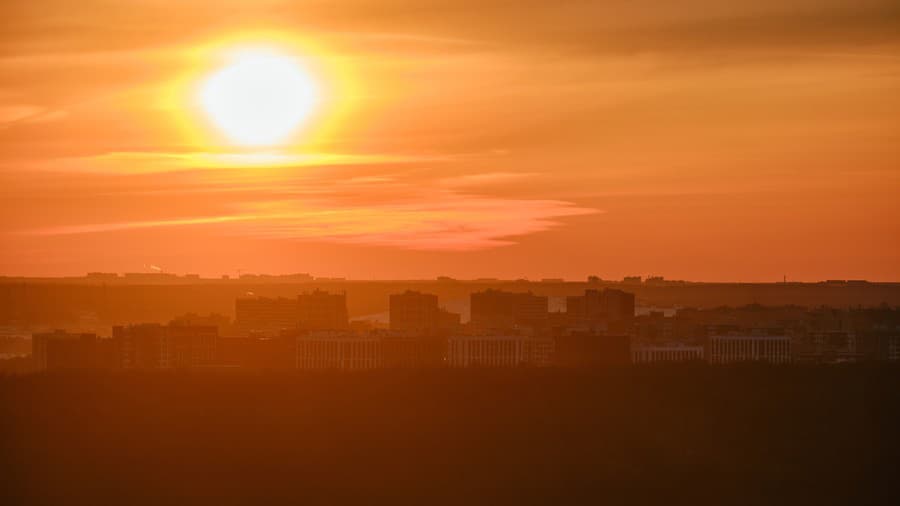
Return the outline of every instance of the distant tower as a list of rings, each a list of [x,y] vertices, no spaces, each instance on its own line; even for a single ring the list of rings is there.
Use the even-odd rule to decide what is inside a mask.
[[[348,314],[346,302],[346,293],[333,294],[317,289],[311,292],[306,292],[298,295],[299,319],[302,327],[312,330],[339,330],[348,328]]]

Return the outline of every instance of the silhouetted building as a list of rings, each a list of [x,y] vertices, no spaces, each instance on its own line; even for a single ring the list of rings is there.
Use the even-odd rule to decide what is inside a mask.
[[[220,338],[217,343],[217,352],[219,365],[259,370],[283,370],[296,368],[296,337],[292,336],[260,337],[253,336],[249,337]]]
[[[255,332],[274,334],[283,329],[296,327],[301,319],[297,300],[285,298],[273,298],[253,296],[237,298],[235,304],[235,326],[238,331],[244,334]]]
[[[162,369],[212,366],[216,364],[216,342],[218,338],[217,328],[213,326],[195,326],[147,324],[113,327],[113,338],[115,345],[117,366],[126,369]]]
[[[551,365],[554,351],[554,343],[553,339],[518,336],[456,336],[448,339],[448,353],[447,362],[450,367],[464,368],[469,367],[515,367],[524,366],[543,367]]]
[[[341,370],[359,370],[374,369],[382,367],[382,340],[376,337],[360,336],[338,333],[321,333],[298,338],[296,342],[296,368],[306,370],[330,369]]]
[[[793,340],[793,353],[795,362],[825,364],[831,363],[854,362],[862,359],[862,354],[858,352],[855,334],[851,332],[837,331],[813,331]]]
[[[635,299],[634,294],[620,290],[610,289],[599,290],[589,289],[582,296],[567,296],[566,301],[566,311],[571,323],[575,325],[590,325],[618,323],[630,324],[634,316],[635,306]]]
[[[683,362],[695,362],[704,360],[705,355],[703,346],[677,343],[661,344],[638,343],[633,345],[631,350],[632,358],[632,362],[636,364],[660,363]]]
[[[197,367],[207,367],[216,365],[216,350],[218,338],[218,328],[214,326],[182,325],[171,324],[166,327],[171,364],[176,368]]]
[[[447,339],[435,337],[385,336],[381,338],[382,360],[382,368],[434,368],[446,366],[447,345]]]
[[[212,326],[217,328],[220,336],[228,333],[233,329],[229,317],[215,313],[207,315],[199,315],[195,313],[185,313],[185,314],[177,316],[171,320],[170,324],[174,325],[189,326]]]
[[[73,369],[92,369],[103,368],[109,365],[109,351],[107,340],[98,339],[94,333],[69,333],[62,330],[57,330],[53,332],[32,334],[32,359],[35,370],[39,371]]]
[[[439,311],[438,304],[438,297],[435,295],[406,290],[403,294],[391,294],[389,300],[390,326],[391,330],[422,332],[434,331],[438,326]]]
[[[100,281],[115,281],[119,279],[118,273],[94,272],[89,272],[86,276],[87,280]]]
[[[791,337],[783,335],[718,335],[709,337],[707,355],[710,364],[723,364],[747,362],[761,362],[773,364],[790,364],[792,359]]]
[[[137,324],[139,325],[119,326],[113,326],[113,337],[116,346],[117,366],[124,369],[158,369],[171,367],[170,356],[168,352],[168,345],[164,326],[157,324]]]
[[[662,311],[653,311],[646,315],[636,316],[634,320],[633,330],[636,338],[642,341],[669,342],[676,338],[676,319],[673,317],[666,317]]]
[[[428,335],[438,334],[447,335],[459,331],[461,318],[459,314],[450,312],[438,306],[438,299],[436,295],[407,290],[401,294],[394,294],[390,296],[390,330]]]
[[[548,297],[535,295],[531,293],[516,293],[490,289],[485,291],[472,293],[470,297],[471,315],[471,324],[478,329],[510,329],[518,326],[535,327],[541,327],[546,326],[548,317],[549,307]]]
[[[868,330],[857,335],[857,350],[863,360],[876,361],[900,361],[900,331]]]
[[[608,335],[591,332],[573,331],[554,337],[555,349],[554,364],[561,367],[619,367],[626,366],[631,363],[630,344],[630,337],[626,335]]]
[[[316,290],[298,295],[299,320],[301,328],[312,330],[340,330],[348,328],[348,312],[346,302],[346,294],[333,294],[320,290]]]
[[[441,307],[438,312],[438,332],[442,335],[450,335],[459,332],[461,325],[461,315],[458,313],[451,312]]]

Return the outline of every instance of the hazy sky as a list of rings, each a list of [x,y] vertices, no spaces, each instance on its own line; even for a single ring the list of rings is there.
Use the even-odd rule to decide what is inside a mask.
[[[151,263],[178,273],[298,272],[358,278],[454,276],[608,278],[637,274],[700,280],[809,280],[832,278],[900,279],[900,5],[895,1],[842,0],[636,1],[360,0],[318,1],[141,0],[137,1],[5,0],[0,11],[0,275],[72,275],[92,270],[134,272]],[[321,89],[313,114],[288,144],[258,152],[231,145],[209,125],[191,91],[218,67],[222,49],[253,43],[282,48],[302,61]]]

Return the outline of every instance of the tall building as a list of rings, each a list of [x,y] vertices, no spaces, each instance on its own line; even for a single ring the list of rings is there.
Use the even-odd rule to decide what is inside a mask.
[[[252,296],[235,299],[235,326],[238,331],[245,335],[252,332],[274,334],[283,329],[296,327],[300,319],[299,309],[297,300],[282,297],[274,298]]]
[[[32,335],[32,358],[35,369],[39,371],[70,369],[91,369],[100,368],[106,365],[104,358],[105,343],[93,333],[70,333],[60,330],[46,333],[37,333]]]
[[[391,294],[389,300],[390,322],[390,330],[418,332],[429,332],[437,329],[439,322],[439,316],[438,297],[435,295],[406,290],[403,294]]]
[[[191,326],[179,325],[139,324],[135,325],[113,327],[113,338],[115,345],[117,366],[126,369],[159,369],[182,368],[210,366],[216,364],[216,346],[219,332],[215,326]]]
[[[162,369],[171,367],[168,343],[164,326],[157,324],[135,324],[137,325],[119,326],[113,326],[113,338],[116,349],[116,366],[123,369]]]
[[[335,294],[320,290],[299,294],[297,301],[299,313],[299,323],[302,328],[310,330],[340,330],[348,328],[348,313],[345,293]]]
[[[202,326],[170,324],[166,327],[172,366],[177,368],[210,366],[217,365],[217,353],[218,327],[209,325]]]
[[[448,335],[459,332],[461,325],[461,314],[450,312],[443,308],[440,308],[438,314],[438,332],[442,335]]]
[[[471,322],[474,327],[484,330],[491,329],[509,329],[520,326],[531,327],[541,327],[547,324],[549,312],[549,304],[548,297],[535,295],[530,292],[526,293],[516,293],[490,289],[482,292],[472,293],[470,297],[471,315]]]
[[[635,310],[635,296],[631,293],[614,289],[599,290],[589,289],[582,296],[567,296],[566,301],[566,312],[571,324],[588,324],[629,322],[633,319]]]
[[[635,316],[635,295],[632,293],[614,289],[604,289],[601,295],[601,303],[606,313],[609,322],[613,322],[630,321]]]

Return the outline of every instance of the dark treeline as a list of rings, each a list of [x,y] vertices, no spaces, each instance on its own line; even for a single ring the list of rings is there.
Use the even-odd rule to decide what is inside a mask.
[[[0,324],[63,324],[85,318],[95,318],[102,322],[165,322],[186,312],[234,315],[234,299],[250,292],[261,296],[294,298],[302,292],[320,288],[335,293],[346,292],[350,316],[355,317],[387,311],[389,295],[411,289],[439,295],[442,304],[467,304],[470,293],[492,288],[521,292],[532,290],[535,294],[558,297],[583,294],[586,288],[619,288],[636,294],[639,304],[665,306],[679,305],[696,307],[739,306],[750,304],[850,307],[854,306],[900,305],[900,283],[831,284],[823,283],[700,283],[653,285],[642,284],[565,282],[554,283],[501,281],[491,282],[447,281],[367,281],[284,283],[258,283],[202,281],[186,281],[170,284],[147,285],[118,283],[7,280],[0,282]]]
[[[890,504],[898,498],[896,479],[900,417],[900,367],[854,366],[785,368],[756,366],[717,368],[694,366],[590,370],[549,369],[376,371],[363,373],[144,372],[76,373],[0,377],[0,459],[5,465],[1,504],[264,504],[289,500],[300,505],[355,500],[369,504],[392,504],[398,499],[419,504],[523,502],[554,504],[593,503],[602,498],[618,503],[691,503]]]

